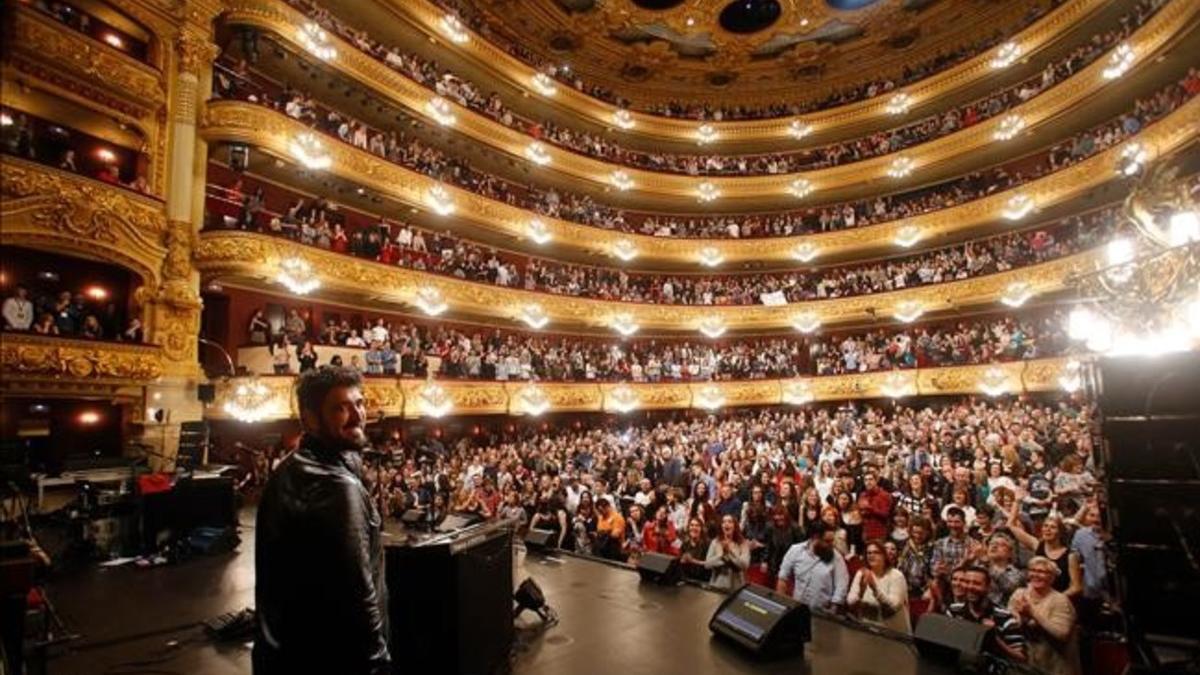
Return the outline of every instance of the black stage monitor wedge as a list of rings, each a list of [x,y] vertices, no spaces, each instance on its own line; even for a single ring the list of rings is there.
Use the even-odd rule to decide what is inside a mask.
[[[674,585],[680,582],[682,577],[682,571],[677,557],[651,552],[644,552],[638,560],[637,567],[642,581],[655,583],[663,585]]]
[[[531,528],[526,534],[524,541],[527,551],[542,553],[555,547],[556,541],[556,533],[550,530]]]
[[[922,657],[945,664],[958,665],[970,665],[978,662],[991,629],[983,625],[938,614],[925,614],[919,618],[914,635],[916,646]]]
[[[770,657],[803,653],[804,643],[811,640],[811,616],[807,606],[762,586],[747,584],[733,592],[717,609],[710,621],[709,628],[715,634],[729,640],[756,655]]]

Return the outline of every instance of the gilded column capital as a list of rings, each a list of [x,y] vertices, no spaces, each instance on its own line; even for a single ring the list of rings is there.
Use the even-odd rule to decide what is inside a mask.
[[[185,30],[175,41],[176,50],[178,57],[178,71],[180,75],[190,75],[197,78],[204,71],[210,67],[220,52],[219,47],[213,43],[210,37],[197,31]]]

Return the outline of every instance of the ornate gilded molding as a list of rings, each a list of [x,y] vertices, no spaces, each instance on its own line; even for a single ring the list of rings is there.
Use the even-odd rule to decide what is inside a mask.
[[[48,71],[57,80],[81,88],[80,93],[90,98],[97,98],[106,105],[139,119],[149,117],[166,104],[166,81],[161,72],[119,51],[89,38],[33,10],[18,5],[14,8],[11,49],[21,68],[35,74]]]
[[[1122,146],[1116,146],[1062,170],[1014,188],[956,206],[898,221],[814,235],[738,240],[665,238],[622,233],[546,217],[451,186],[444,186],[458,207],[454,216],[521,241],[528,238],[528,223],[536,217],[544,223],[556,246],[570,246],[607,258],[618,239],[629,239],[638,250],[639,259],[696,264],[700,249],[711,246],[720,252],[729,265],[742,262],[791,261],[796,246],[806,242],[818,248],[822,257],[894,249],[897,232],[909,224],[920,229],[923,241],[933,242],[948,234],[970,230],[986,223],[1000,222],[1007,201],[1016,194],[1028,195],[1039,209],[1067,201],[1117,177],[1113,171]],[[206,109],[203,134],[209,139],[253,144],[279,157],[288,158],[290,140],[309,129],[284,115],[251,103],[224,101],[210,103]],[[331,172],[411,206],[426,209],[426,195],[438,182],[347,144],[328,138],[324,144],[332,160]],[[1196,97],[1174,112],[1143,130],[1136,138],[1161,157],[1192,143],[1200,117],[1200,97]]]
[[[977,153],[982,160],[989,156],[978,151],[995,144],[994,135],[1004,116],[997,116],[978,124],[898,152],[837,166],[800,173],[739,177],[724,176],[704,177],[719,189],[723,199],[779,198],[797,176],[802,176],[819,190],[842,189],[878,180],[899,153],[915,160],[917,170],[911,178],[895,185],[916,184],[930,180],[919,169]],[[553,161],[545,168],[607,187],[614,170],[623,170],[633,181],[638,192],[695,201],[698,177],[638,169],[593,158],[546,142],[547,155]],[[434,93],[338,38],[330,36],[338,50],[338,58],[328,65],[417,115],[432,120],[426,105]],[[1035,130],[1041,123],[1052,120],[1096,94],[1107,82],[1101,75],[1107,63],[1103,57],[1048,90],[1009,111],[1022,117],[1027,129]],[[533,138],[467,108],[451,102],[457,118],[456,130],[521,160]],[[1149,57],[1200,12],[1200,3],[1170,3],[1126,41],[1140,53],[1139,66],[1152,61]],[[227,19],[273,31],[296,51],[304,51],[296,36],[296,26],[302,25],[303,15],[287,7],[275,7],[270,11],[259,9],[230,12]],[[846,123],[862,123],[862,116],[854,115]],[[262,0],[238,0],[257,6]],[[723,146],[718,142],[713,152],[720,152]]]
[[[167,229],[163,203],[122,188],[7,156],[0,159],[0,218],[4,219],[0,233],[0,242],[6,245],[28,246],[53,251],[64,251],[87,257],[109,260],[132,270],[141,276],[144,284],[152,289],[158,287],[161,266],[168,250],[163,241]]]
[[[281,260],[300,256],[312,266],[324,289],[370,297],[373,301],[415,306],[420,288],[436,288],[453,312],[513,321],[522,308],[537,302],[554,327],[607,328],[616,316],[626,314],[644,330],[671,331],[695,331],[708,317],[720,316],[729,330],[769,330],[790,328],[798,313],[813,312],[824,325],[887,318],[901,302],[918,302],[925,314],[995,303],[1015,280],[1027,283],[1035,296],[1062,290],[1072,271],[1091,260],[1092,253],[1081,253],[1040,264],[963,280],[882,293],[775,306],[756,305],[734,306],[671,305],[606,301],[501,287],[359,259],[267,235],[235,231],[202,232],[193,262],[206,278],[228,275],[262,280],[263,285],[274,284]]]
[[[161,348],[151,345],[76,340],[22,333],[0,332],[0,371],[10,383],[5,388],[6,392],[18,389],[23,381],[66,381],[99,384],[145,386],[163,375],[163,356]]]
[[[695,409],[706,410],[752,406],[802,405],[801,401],[830,401],[874,398],[976,394],[1020,394],[1053,391],[1059,388],[1058,381],[1068,361],[1065,357],[1014,362],[802,378],[711,382],[611,383],[548,383],[433,380],[428,381],[371,376],[365,382],[368,416],[419,418],[485,414],[523,416],[561,412],[598,412],[621,413],[643,410]],[[291,419],[296,415],[292,392],[294,376],[265,376],[258,379],[272,391],[265,420]],[[223,404],[231,393],[227,383],[218,387],[217,400],[205,415],[211,419],[229,419]],[[536,408],[528,404],[531,399],[539,402]]]
[[[385,0],[388,7],[449,49],[457,50],[488,70],[518,86],[526,87],[535,70],[475,33],[466,44],[460,45],[443,38],[439,26],[445,12],[429,1]],[[878,97],[824,111],[784,119],[712,122],[722,137],[732,140],[789,140],[788,125],[796,118],[808,123],[820,132],[851,125],[869,117],[883,115],[888,97]],[[1104,0],[1071,0],[1011,38],[1021,45],[1026,57],[1050,45],[1105,4]],[[984,79],[994,73],[988,64],[995,52],[990,50],[963,63],[905,87],[919,106]],[[610,125],[616,106],[591,97],[568,86],[561,86],[551,102],[602,125]],[[637,125],[629,132],[670,139],[692,139],[697,124],[695,120],[674,119],[634,112],[633,117]],[[273,0],[238,0],[265,4]],[[850,83],[832,83],[831,88]]]

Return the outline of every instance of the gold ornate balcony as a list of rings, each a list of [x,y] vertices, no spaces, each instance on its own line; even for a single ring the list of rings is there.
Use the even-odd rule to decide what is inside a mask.
[[[157,288],[167,249],[164,243],[167,227],[164,203],[123,188],[12,157],[3,157],[0,161],[0,220],[0,244],[25,246],[118,263],[138,273],[148,288]]]
[[[929,181],[919,169],[971,156],[987,157],[980,150],[992,146],[1004,116],[1000,116],[895,153],[803,173],[740,177],[720,176],[700,177],[649,171],[600,160],[547,143],[543,144],[550,169],[606,188],[614,171],[623,170],[640,192],[695,202],[698,182],[704,180],[713,184],[724,200],[757,200],[786,197],[789,186],[799,175],[820,191],[832,191],[874,182],[886,174],[893,160],[901,154],[912,159],[917,170],[909,180],[896,182],[897,187]],[[339,57],[329,65],[416,114],[428,117],[427,105],[433,93],[346,42],[331,36]],[[1055,119],[1095,95],[1107,82],[1101,74],[1107,63],[1103,57],[1059,84],[1009,111],[1022,119],[1026,129],[1036,130],[1040,124]],[[1200,3],[1169,3],[1128,39],[1143,63],[1200,12]],[[478,141],[522,159],[533,138],[471,110],[451,102],[457,120],[456,129]],[[303,14],[280,4],[268,10],[233,10],[228,19],[272,30],[299,52],[304,50],[296,35],[296,27],[304,24]],[[262,0],[238,0],[257,5]]]
[[[164,356],[162,348],[156,345],[79,340],[44,336],[26,333],[0,332],[0,372],[3,382],[0,392],[9,395],[25,393],[39,395],[121,395],[127,398],[137,398],[138,392],[126,389],[150,385],[164,373]]]
[[[1015,362],[786,379],[711,382],[607,383],[547,383],[439,380],[413,380],[388,377],[367,377],[364,390],[369,415],[412,418],[488,414],[524,416],[561,412],[630,412],[635,410],[706,409],[797,404],[807,400],[815,401],[965,394],[1021,394],[1057,390],[1068,359],[1054,358]],[[263,376],[259,381],[267,385],[271,393],[263,419],[268,421],[296,417],[292,376]],[[218,386],[217,398],[208,415],[210,419],[229,419],[223,407],[231,392],[228,385]]]
[[[918,227],[923,241],[935,241],[946,235],[976,229],[983,224],[998,222],[1008,200],[1018,194],[1027,195],[1039,209],[1071,200],[1116,177],[1113,171],[1122,148],[1118,145],[1063,170],[1014,188],[952,207],[903,220],[814,235],[739,240],[667,238],[628,234],[546,217],[451,186],[444,186],[456,204],[455,218],[462,218],[483,228],[522,240],[527,239],[529,222],[537,217],[558,246],[571,246],[602,257],[609,256],[617,240],[628,239],[637,250],[639,259],[695,264],[699,251],[712,246],[726,263],[791,261],[797,246],[810,243],[825,256],[893,250],[896,237],[904,227]],[[220,101],[207,105],[204,134],[208,139],[248,143],[280,157],[288,158],[291,141],[309,130],[304,125],[284,115],[247,102]],[[330,172],[411,206],[424,209],[429,191],[440,183],[431,178],[389,162],[366,151],[330,139],[324,144],[331,160]],[[1145,129],[1136,138],[1158,156],[1167,155],[1193,142],[1200,117],[1200,96]]]
[[[532,68],[478,35],[461,46],[443,38],[439,26],[446,12],[428,1],[384,0],[388,7],[451,49],[460,51],[497,75],[524,87],[535,72]],[[865,119],[884,115],[887,100],[885,96],[796,117],[762,120],[710,122],[722,137],[732,142],[755,140],[790,140],[788,125],[795,119],[812,124],[815,131],[824,131],[861,123]],[[1024,55],[1034,54],[1083,21],[1094,11],[1105,4],[1102,0],[1069,0],[1065,4],[1013,37],[1022,46]],[[920,105],[995,74],[988,63],[994,55],[994,49],[953,67],[903,88]],[[632,132],[663,138],[689,140],[693,138],[698,124],[695,120],[675,119],[635,112],[631,114],[636,124]],[[605,125],[610,125],[617,107],[591,97],[568,86],[560,86],[554,102],[581,116]]]
[[[308,262],[325,290],[410,307],[419,306],[419,293],[433,287],[453,312],[472,316],[514,320],[523,308],[536,302],[554,327],[588,327],[607,330],[623,314],[642,330],[667,331],[697,331],[704,322],[716,316],[729,331],[790,329],[799,314],[810,312],[824,325],[873,320],[891,316],[908,302],[925,314],[996,303],[1013,282],[1024,282],[1035,297],[1064,289],[1067,276],[1089,262],[1093,253],[1087,252],[1040,264],[964,280],[881,293],[776,306],[756,305],[732,306],[678,305],[606,301],[501,287],[359,259],[267,235],[233,231],[202,232],[193,262],[206,278],[248,279],[265,284],[274,283],[282,260],[299,257]]]
[[[8,34],[12,40],[9,46],[16,67],[56,86],[69,96],[98,103],[138,119],[149,117],[165,105],[167,82],[160,71],[116,49],[98,42],[18,3],[13,9],[13,20]]]

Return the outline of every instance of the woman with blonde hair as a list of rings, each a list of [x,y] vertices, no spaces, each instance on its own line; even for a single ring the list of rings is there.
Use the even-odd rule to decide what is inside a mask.
[[[876,539],[865,544],[866,565],[855,574],[847,596],[847,604],[859,618],[870,623],[874,623],[904,634],[911,634],[911,626],[908,608],[908,584],[903,574],[890,563],[883,544]]]
[[[1066,595],[1053,588],[1054,580],[1060,573],[1057,564],[1042,556],[1035,556],[1028,562],[1028,583],[1012,593],[1007,608],[1020,623],[1027,638],[1026,651],[1028,665],[1048,675],[1078,675],[1081,671],[1075,626],[1076,616],[1073,605]]]

